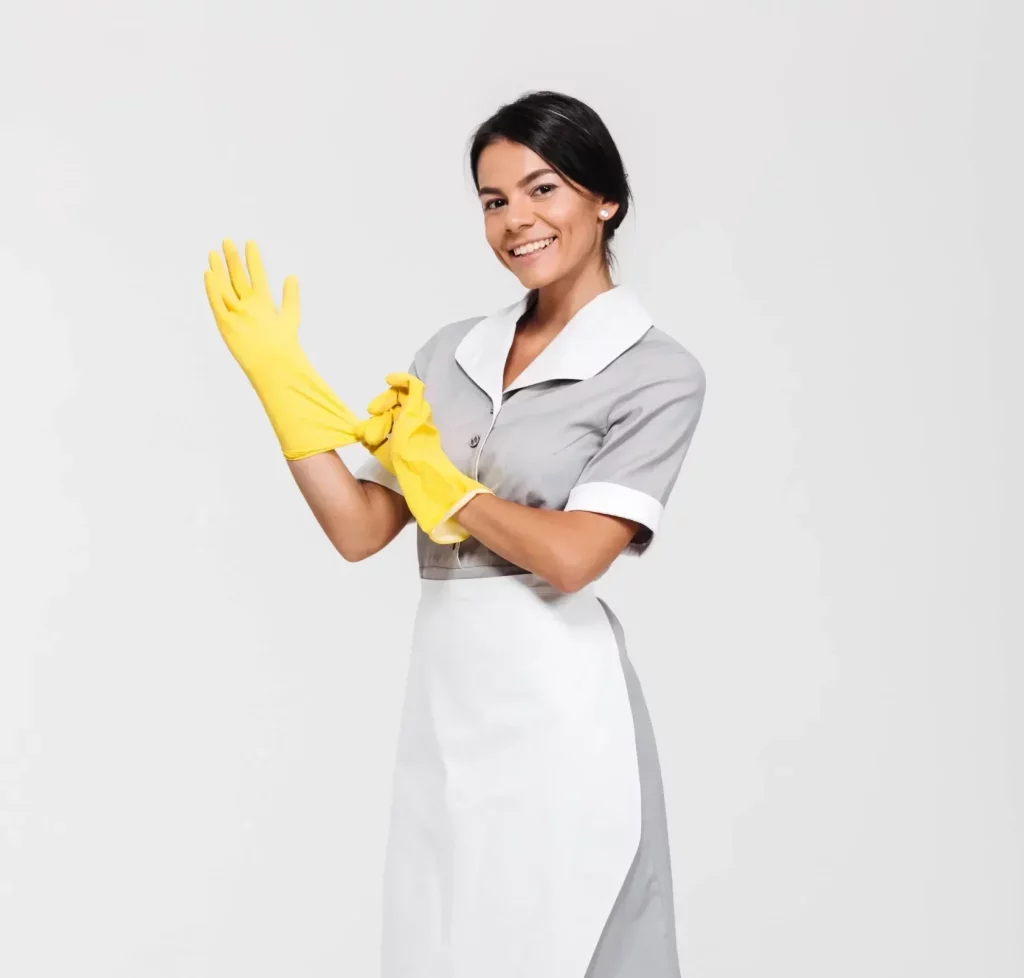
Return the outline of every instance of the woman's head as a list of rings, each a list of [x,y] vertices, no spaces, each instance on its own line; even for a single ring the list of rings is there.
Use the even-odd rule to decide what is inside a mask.
[[[631,195],[624,166],[613,139],[597,113],[580,101],[557,92],[533,92],[503,106],[474,132],[469,156],[473,179],[480,196],[487,240],[500,261],[517,275],[523,285],[533,290],[586,268],[590,263],[607,267],[613,260],[609,241],[627,213]],[[536,249],[523,257],[513,253],[514,247],[527,243]]]

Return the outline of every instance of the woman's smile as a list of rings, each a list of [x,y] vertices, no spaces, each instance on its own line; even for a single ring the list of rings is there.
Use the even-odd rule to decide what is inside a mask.
[[[548,236],[550,237],[535,240],[509,250],[509,255],[514,264],[532,264],[537,262],[546,254],[552,252],[557,243],[557,236]]]

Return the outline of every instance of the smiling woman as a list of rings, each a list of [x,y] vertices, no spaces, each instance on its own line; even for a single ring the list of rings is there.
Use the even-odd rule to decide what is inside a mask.
[[[302,495],[340,555],[355,562],[380,551],[415,518],[421,587],[399,737],[384,879],[382,977],[392,978],[679,978],[666,815],[653,730],[616,616],[594,592],[594,583],[621,553],[643,553],[655,534],[697,426],[705,394],[705,374],[694,356],[656,325],[633,290],[612,282],[610,240],[627,211],[630,191],[618,149],[595,111],[569,96],[540,91],[503,107],[477,130],[469,153],[489,247],[527,290],[518,301],[491,314],[448,324],[422,343],[407,374],[393,374],[363,420],[335,397],[299,348],[298,280],[288,277],[278,309],[254,244],[246,245],[246,267],[231,242],[211,257],[204,284],[222,337],[259,394]],[[354,477],[333,450],[356,440],[373,454]]]
[[[512,257],[520,245],[560,239],[560,230],[578,233],[567,242],[576,248],[575,256],[563,239],[559,261],[565,269],[590,250],[594,230],[598,228],[592,217],[596,212],[601,218],[599,237],[605,266],[614,264],[610,241],[627,214],[631,193],[619,152],[603,121],[586,104],[556,93],[537,93],[506,106],[476,130],[470,152],[470,161],[485,214],[487,239],[491,247]],[[510,228],[501,212],[523,207],[535,213],[537,220],[528,235],[516,240],[515,224]],[[555,270],[547,265],[545,275]]]

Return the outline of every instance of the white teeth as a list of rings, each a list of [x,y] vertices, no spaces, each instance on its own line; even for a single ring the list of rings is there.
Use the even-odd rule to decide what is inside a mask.
[[[546,247],[554,241],[553,237],[544,240],[525,245],[519,248],[513,250],[514,256],[522,256],[528,254]]]

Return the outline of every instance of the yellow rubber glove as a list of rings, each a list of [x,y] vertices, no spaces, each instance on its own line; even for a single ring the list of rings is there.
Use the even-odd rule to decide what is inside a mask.
[[[220,254],[211,250],[204,278],[207,295],[221,336],[248,378],[261,401],[287,459],[300,459],[360,441],[374,452],[382,450],[393,419],[386,414],[362,421],[340,401],[310,364],[298,342],[299,310],[298,284],[295,275],[285,279],[280,310],[272,298],[257,246],[251,241],[245,245],[246,270],[232,241],[224,240],[223,247],[226,270]]]
[[[392,373],[386,379],[390,389],[371,401],[368,410],[372,417],[381,418],[381,425],[390,425],[390,434],[376,456],[397,478],[408,507],[420,526],[436,544],[453,544],[470,536],[453,517],[473,496],[492,491],[459,470],[443,451],[439,433],[432,421],[430,404],[425,400],[423,382],[408,373]]]

